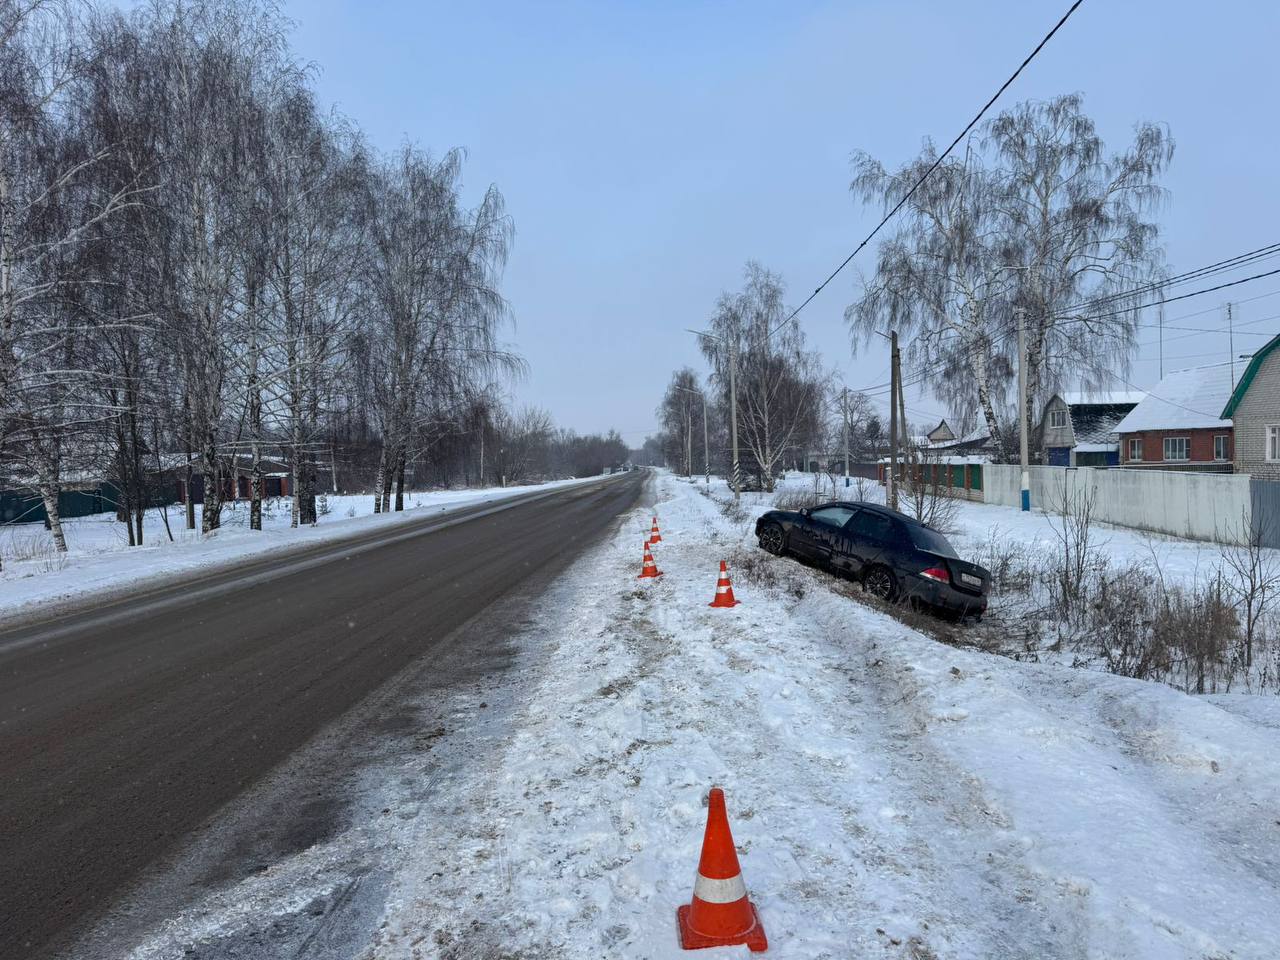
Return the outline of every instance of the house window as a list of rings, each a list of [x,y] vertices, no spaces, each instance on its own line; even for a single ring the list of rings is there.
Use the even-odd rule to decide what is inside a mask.
[[[1128,459],[1131,461],[1142,461],[1143,457],[1142,446],[1142,438],[1131,438],[1128,442]]]
[[[1228,459],[1228,435],[1214,435],[1214,460],[1224,461]]]
[[[1187,437],[1166,437],[1163,441],[1163,460],[1168,461],[1185,461],[1189,459],[1188,451],[1189,441]]]
[[[1267,430],[1266,461],[1280,461],[1280,425],[1268,425]]]
[[[1065,409],[1052,409],[1049,414],[1049,426],[1052,428],[1065,428],[1067,419]]]

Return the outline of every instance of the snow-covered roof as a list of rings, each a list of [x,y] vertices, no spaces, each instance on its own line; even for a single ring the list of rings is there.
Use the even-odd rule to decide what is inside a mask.
[[[1230,362],[1171,371],[1159,383],[1115,428],[1118,433],[1128,433],[1152,430],[1175,429],[1230,428],[1233,421],[1221,419],[1220,414],[1230,398],[1234,386],[1232,378],[1233,366]]]
[[[1112,449],[1110,445],[1118,442],[1117,425],[1134,408],[1134,404],[1125,402],[1111,403],[1081,404],[1069,406],[1076,451],[1087,451],[1090,445],[1102,444],[1104,449]]]
[[[933,451],[950,450],[974,446],[983,444],[990,440],[990,433],[986,425],[982,424],[961,437],[949,440],[935,441],[924,445],[923,449]]]
[[[991,436],[990,431],[985,423],[976,427],[957,440],[956,443],[961,444],[972,443],[989,440]]]
[[[1117,451],[1119,448],[1118,441],[1113,441],[1109,442],[1089,442],[1079,443],[1074,446],[1074,451],[1078,453],[1101,453]]]
[[[1058,395],[1070,406],[1089,405],[1121,405],[1125,404],[1136,405],[1146,396],[1146,392],[1138,390],[1120,391],[1080,391],[1064,392]]]

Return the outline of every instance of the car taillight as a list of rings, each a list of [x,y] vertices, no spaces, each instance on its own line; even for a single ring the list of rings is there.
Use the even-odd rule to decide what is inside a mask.
[[[948,571],[945,568],[937,567],[922,570],[920,576],[928,578],[943,583],[950,583],[950,578]]]

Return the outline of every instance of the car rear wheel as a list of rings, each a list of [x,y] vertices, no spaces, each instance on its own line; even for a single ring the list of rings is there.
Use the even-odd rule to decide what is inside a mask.
[[[785,538],[782,528],[777,524],[771,523],[763,528],[759,536],[759,544],[766,551],[776,556],[781,555],[785,549]]]
[[[862,581],[864,589],[869,593],[884,602],[892,602],[897,599],[899,591],[898,583],[892,572],[885,567],[876,565],[872,567],[863,574]]]

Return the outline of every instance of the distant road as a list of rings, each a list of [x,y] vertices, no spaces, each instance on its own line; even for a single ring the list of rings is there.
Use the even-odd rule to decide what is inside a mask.
[[[638,500],[645,474],[638,472],[592,484],[470,507],[288,557],[262,561],[86,612],[0,634],[0,958],[52,957],[158,859],[219,809],[444,637],[530,576],[565,566]]]

